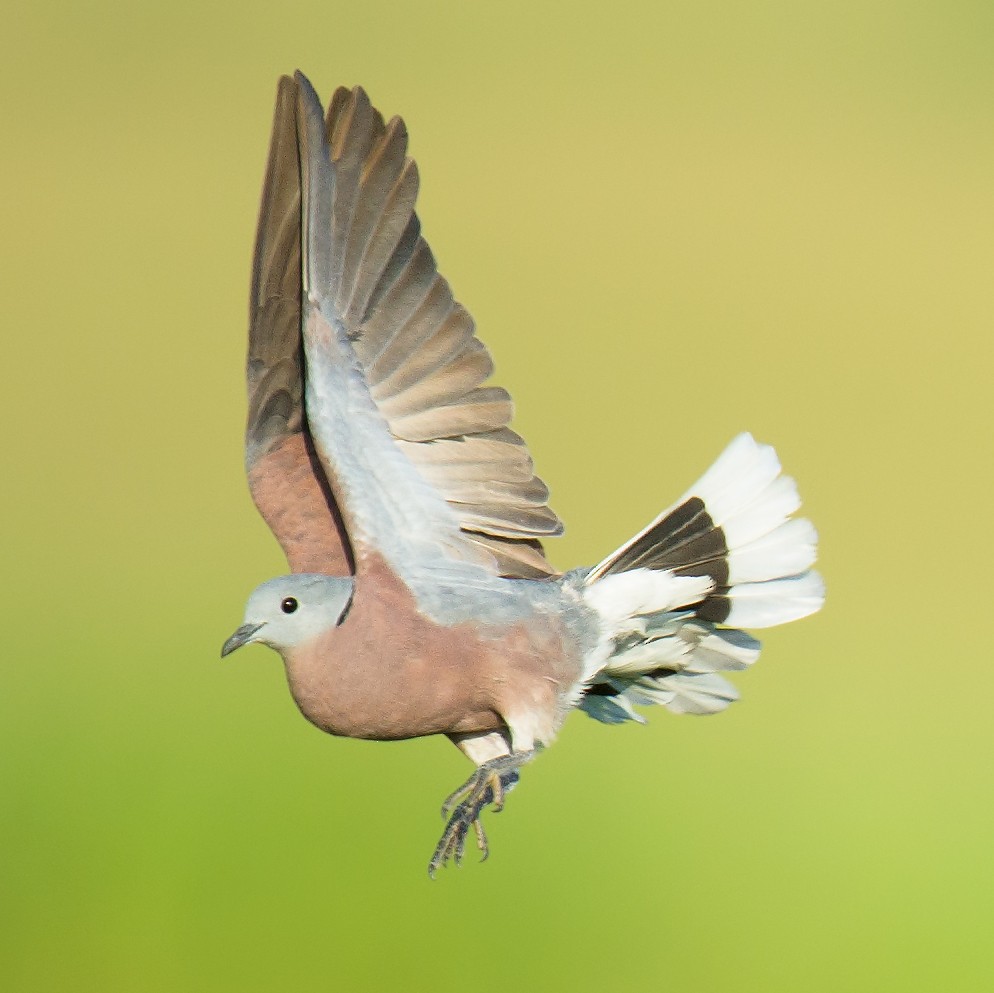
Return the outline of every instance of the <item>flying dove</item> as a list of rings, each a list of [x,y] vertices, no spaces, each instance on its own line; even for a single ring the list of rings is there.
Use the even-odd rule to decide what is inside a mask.
[[[223,645],[222,657],[251,642],[267,644],[282,656],[293,698],[306,719],[332,735],[384,741],[445,734],[477,767],[442,807],[447,826],[430,860],[429,873],[462,856],[471,830],[485,859],[489,848],[479,816],[489,805],[499,811],[522,766],[552,741],[569,712],[577,708],[607,725],[642,718],[633,705],[659,704],[676,713],[711,714],[725,709],[738,695],[719,672],[747,667],[759,656],[760,643],[740,629],[768,627],[810,615],[823,603],[823,583],[813,570],[817,536],[809,521],[791,517],[800,505],[794,481],[782,474],[775,450],[741,433],[691,489],[628,542],[593,567],[560,573],[545,559],[541,541],[563,531],[522,439],[509,429],[513,406],[506,390],[485,384],[494,366],[469,317],[439,273],[414,209],[419,179],[401,118],[384,121],[361,88],[336,90],[325,115],[310,82],[300,73],[280,81],[254,257],[250,305],[246,466],[252,497],[286,554],[292,574],[265,582],[249,596],[243,623]]]

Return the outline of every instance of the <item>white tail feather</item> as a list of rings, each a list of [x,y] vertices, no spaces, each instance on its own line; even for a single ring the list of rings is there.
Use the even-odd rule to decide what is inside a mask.
[[[641,680],[624,693],[636,704],[660,704],[673,712],[703,715],[719,712],[739,698],[738,692],[727,680],[713,673],[697,674],[677,673],[656,679]]]
[[[725,624],[756,628],[769,627],[799,619],[816,612],[824,603],[824,585],[819,573],[810,571],[797,576],[775,579],[764,582],[741,584],[732,587],[727,594],[731,602],[731,609]]]
[[[697,622],[696,627],[702,632],[702,636],[686,658],[683,672],[700,673],[746,669],[759,657],[761,647],[760,642],[743,631],[735,629],[712,629],[710,625],[705,625]],[[690,631],[694,628],[688,624],[684,630]]]
[[[800,500],[794,480],[789,477],[781,476],[769,484],[759,496],[748,504],[741,506],[721,524],[729,549],[737,549],[766,536],[783,522],[800,507]]]
[[[821,576],[809,570],[816,558],[817,532],[807,519],[790,519],[801,503],[792,478],[783,476],[775,451],[744,433],[736,437],[685,496],[585,576],[581,590],[585,602],[596,610],[602,621],[602,642],[589,659],[585,679],[600,689],[579,699],[579,706],[599,720],[611,723],[640,718],[631,705],[657,703],[679,713],[715,713],[737,699],[737,691],[716,672],[746,668],[758,658],[761,644],[738,627],[766,628],[817,612],[825,599]],[[727,572],[716,560],[714,547],[723,548]],[[711,575],[685,575],[695,568]]]
[[[797,518],[785,521],[765,536],[732,551],[728,558],[729,574],[728,581],[732,586],[743,583],[756,583],[799,574],[810,568],[816,559],[817,534],[812,524],[806,519]]]
[[[780,474],[781,467],[775,451],[771,446],[758,444],[749,433],[743,433],[733,439],[716,461],[681,499],[677,505],[694,496],[700,497],[704,502],[712,519],[719,525],[755,501]]]

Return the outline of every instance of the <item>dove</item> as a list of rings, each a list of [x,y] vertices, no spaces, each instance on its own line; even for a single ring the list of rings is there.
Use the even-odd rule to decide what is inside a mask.
[[[290,574],[264,582],[249,596],[242,623],[223,645],[222,657],[251,642],[269,646],[282,657],[292,698],[306,719],[330,735],[384,741],[445,734],[476,767],[443,804],[444,831],[429,861],[429,874],[462,858],[471,835],[485,859],[490,849],[480,815],[501,809],[523,766],[553,742],[566,717],[576,709],[605,724],[645,720],[637,707],[658,705],[676,713],[717,714],[738,697],[722,674],[753,664],[761,646],[747,631],[796,620],[819,610],[824,598],[823,580],[812,570],[818,537],[809,521],[795,516],[799,493],[771,447],[740,433],[690,489],[631,539],[594,566],[560,572],[547,561],[542,542],[564,530],[522,439],[510,429],[512,403],[504,388],[488,384],[494,365],[467,311],[455,299],[423,237],[415,206],[420,181],[401,118],[383,119],[361,87],[337,89],[325,111],[308,79],[299,73],[280,79],[256,240],[250,297],[245,462],[252,499],[287,556]]]

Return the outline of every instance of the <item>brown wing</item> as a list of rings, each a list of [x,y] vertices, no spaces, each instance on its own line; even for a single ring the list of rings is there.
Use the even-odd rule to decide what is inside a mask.
[[[360,88],[335,92],[326,117],[326,135],[334,180],[330,244],[336,247],[325,285],[353,346],[373,398],[401,451],[453,509],[467,541],[482,545],[494,558],[501,576],[537,577],[555,574],[542,552],[540,538],[561,533],[562,524],[547,504],[548,490],[536,476],[523,440],[508,429],[513,407],[506,390],[482,385],[494,369],[488,351],[475,335],[473,322],[439,274],[414,210],[418,187],[417,167],[407,156],[407,131],[399,117],[385,123]],[[295,571],[344,571],[349,555],[335,504],[311,444],[304,411],[300,326],[300,155],[295,114],[296,81],[284,78],[280,83],[259,231],[253,284],[249,366],[250,410],[247,449],[250,482],[256,503],[280,541]]]
[[[246,469],[253,500],[283,549],[292,571],[347,575],[351,571],[351,554],[334,499],[313,450],[304,410],[303,355],[301,341],[301,255],[300,172],[296,120],[297,86],[285,76],[279,84],[253,263],[247,369],[249,408],[246,435]]]

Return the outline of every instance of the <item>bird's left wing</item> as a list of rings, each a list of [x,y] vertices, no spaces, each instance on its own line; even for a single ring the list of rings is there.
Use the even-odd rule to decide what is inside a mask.
[[[414,212],[418,172],[407,155],[406,129],[397,117],[385,124],[361,89],[336,91],[325,119],[317,95],[299,72],[291,84],[296,90],[296,153],[300,170],[301,276],[300,311],[306,367],[306,416],[309,433],[358,564],[369,552],[383,555],[404,576],[439,558],[480,564],[493,574],[542,577],[555,573],[542,554],[539,539],[562,532],[560,520],[547,506],[548,490],[534,474],[531,459],[521,439],[507,428],[513,407],[504,389],[481,386],[493,369],[488,352],[474,334],[473,322],[439,275]]]

